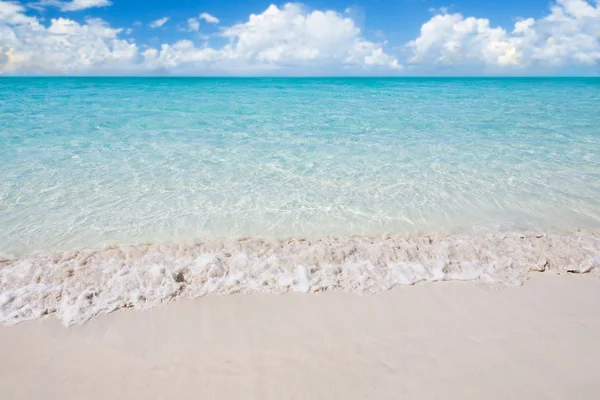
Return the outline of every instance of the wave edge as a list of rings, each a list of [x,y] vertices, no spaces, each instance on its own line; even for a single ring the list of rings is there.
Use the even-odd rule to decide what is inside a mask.
[[[524,283],[532,271],[545,271],[600,274],[600,235],[593,231],[576,230],[567,234],[511,233],[436,234],[415,236],[400,235],[327,237],[312,240],[303,238],[277,239],[252,238],[189,241],[178,243],[111,245],[101,250],[85,249],[64,252],[38,253],[23,257],[0,257],[0,324],[13,324],[53,315],[57,317],[66,325],[80,324],[97,315],[128,308],[146,309],[181,298],[199,297],[211,293],[225,294],[267,292],[276,294],[292,291],[311,293],[332,290],[362,293],[380,293],[398,285],[451,280],[474,281],[488,284],[519,285]]]

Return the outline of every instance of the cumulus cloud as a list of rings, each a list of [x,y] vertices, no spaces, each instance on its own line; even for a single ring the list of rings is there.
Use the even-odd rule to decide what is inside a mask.
[[[308,11],[298,4],[288,4],[282,7],[271,6],[262,13],[250,15],[247,21],[223,29],[219,34],[227,43],[219,47],[210,47],[206,42],[200,45],[187,39],[142,50],[130,39],[126,40],[128,31],[112,27],[100,19],[87,19],[84,24],[64,18],[56,18],[45,24],[35,17],[27,16],[23,7],[19,4],[0,0],[0,74],[31,73],[55,74],[102,73],[126,73],[241,74],[288,73],[292,74],[329,73],[344,71],[368,71],[379,68],[388,71],[401,69],[397,59],[384,51],[382,45],[366,40],[352,19],[333,11]],[[160,26],[166,22],[166,16],[153,25]]]
[[[199,18],[204,20],[208,23],[216,24],[219,23],[219,19],[205,12],[204,12],[199,15]]]
[[[163,17],[161,18],[156,20],[150,23],[149,26],[152,28],[156,28],[161,27],[167,23],[169,21],[170,17]]]
[[[279,7],[272,5],[261,13],[250,15],[246,21],[219,30],[221,46],[211,46],[209,42],[183,40],[152,47],[137,45],[129,35],[131,31],[113,27],[101,19],[91,18],[78,22],[62,17],[47,21],[28,15],[23,5],[13,1],[0,0],[0,74],[197,74],[303,74],[367,74],[372,73],[395,74],[403,68],[396,56],[388,51],[383,43],[367,40],[349,15],[329,10],[308,10],[301,5],[292,3]],[[559,0],[542,19],[519,19],[510,30],[492,26],[486,18],[469,17],[441,10],[422,26],[419,37],[407,44],[409,55],[407,60],[413,69],[424,72],[429,66],[455,68],[467,65],[476,66],[477,70],[521,71],[538,66],[561,68],[568,66],[597,66],[600,62],[600,4],[582,0]],[[189,30],[198,31],[202,15],[187,21]],[[163,26],[169,19],[165,17],[153,22],[154,27]],[[92,4],[80,0],[78,4]]]
[[[51,19],[49,26],[43,26],[37,18],[26,16],[24,7],[16,3],[0,1],[0,73],[61,73],[84,72],[102,69],[109,71],[119,71],[129,66],[137,56],[138,50],[137,45],[117,38],[121,30],[113,28],[100,19],[89,19],[83,24],[64,18]]]
[[[540,66],[557,68],[572,65],[592,66],[600,62],[600,1],[593,5],[585,0],[558,0],[550,9],[549,15],[537,20],[532,18],[522,19],[516,22],[512,30],[508,31],[501,27],[492,27],[489,20],[484,18],[466,17],[458,13],[450,14],[445,10],[434,16],[422,26],[420,36],[407,44],[411,54],[410,63],[414,65],[440,65],[451,67],[470,65],[504,69],[520,69]]]
[[[187,22],[188,22],[188,27],[189,31],[195,32],[199,31],[200,27],[200,23],[197,18],[189,18]]]
[[[247,65],[260,65],[269,67],[291,65],[307,67],[318,65],[338,65],[344,68],[379,65],[395,69],[400,68],[398,61],[392,56],[383,51],[381,45],[365,40],[353,20],[333,11],[307,11],[299,4],[287,4],[281,8],[272,5],[261,14],[251,14],[247,22],[234,25],[224,30],[221,34],[230,40],[229,44],[222,49],[220,56]]]
[[[25,10],[23,6],[16,2],[12,2],[0,1],[0,24],[18,25],[25,24],[33,24],[37,22],[37,18],[26,16],[24,13]]]

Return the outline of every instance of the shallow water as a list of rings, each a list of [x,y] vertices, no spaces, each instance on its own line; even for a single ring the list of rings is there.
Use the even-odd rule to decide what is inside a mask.
[[[8,78],[0,82],[0,253],[22,255],[37,251],[69,250],[78,247],[101,248],[104,244],[246,236],[285,237],[469,230],[478,227],[519,230],[525,229],[558,230],[579,226],[594,228],[600,224],[600,78],[576,79],[195,79],[132,78]]]
[[[148,308],[174,299],[216,293],[342,290],[363,293],[378,293],[398,285],[445,280],[465,280],[513,285],[523,284],[532,270],[600,274],[600,79],[274,79],[0,78],[0,323],[16,323],[54,314],[68,324],[84,322],[93,316],[123,308]]]

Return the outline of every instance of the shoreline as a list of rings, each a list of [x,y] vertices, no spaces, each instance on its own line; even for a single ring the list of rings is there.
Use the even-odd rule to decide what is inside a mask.
[[[64,327],[54,318],[0,327],[0,397],[14,399],[189,398],[373,398],[453,399],[476,398],[564,398],[593,399],[600,390],[596,372],[600,367],[600,349],[596,344],[600,331],[600,280],[590,276],[542,274],[534,274],[523,288],[506,287],[498,291],[495,287],[456,282],[399,287],[376,296],[332,292],[304,295],[290,293],[282,295],[243,294],[184,300],[145,311],[119,312],[99,316],[82,325]]]
[[[485,284],[516,286],[522,285],[532,272],[576,273],[600,276],[600,236],[598,232],[582,230],[563,235],[534,233],[431,234],[418,236],[386,235],[375,237],[362,236],[328,237],[313,240],[297,238],[284,240],[252,238],[112,246],[100,250],[82,249],[73,251],[33,255],[29,257],[0,259],[0,324],[12,324],[54,315],[67,325],[84,323],[97,315],[109,313],[119,309],[147,309],[184,298],[197,298],[208,294],[267,293],[340,291],[370,294],[383,293],[395,287],[423,282],[456,281],[472,281]]]

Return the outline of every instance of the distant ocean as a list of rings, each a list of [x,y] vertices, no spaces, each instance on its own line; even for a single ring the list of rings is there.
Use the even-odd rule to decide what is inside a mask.
[[[130,307],[145,308],[183,296],[192,297],[209,293],[315,291],[334,289],[377,293],[399,284],[452,279],[521,284],[532,269],[596,273],[600,268],[600,78],[259,78],[4,78],[0,80],[0,322],[12,323],[56,313],[67,324],[82,322],[99,313]]]

